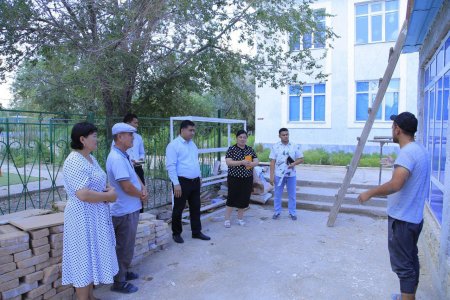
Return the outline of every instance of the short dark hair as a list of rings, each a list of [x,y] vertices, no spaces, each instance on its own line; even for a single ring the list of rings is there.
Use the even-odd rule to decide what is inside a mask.
[[[244,135],[248,136],[248,134],[245,130],[241,129],[242,130],[237,131],[236,136],[237,137],[242,134],[246,134]]]
[[[71,148],[77,150],[82,150],[84,146],[83,145],[80,140],[81,137],[87,137],[91,134],[97,132],[97,127],[91,123],[87,122],[81,122],[74,125],[71,132]]]
[[[189,120],[183,120],[180,125],[180,132],[181,134],[181,130],[190,126],[194,127],[195,125],[195,123]]]
[[[124,116],[123,121],[125,123],[129,123],[133,121],[133,119],[136,119],[134,118],[138,119],[137,115],[132,113],[128,113]]]
[[[281,134],[281,132],[286,132],[284,131],[288,132],[288,129],[286,128],[280,128],[279,130],[279,134]]]

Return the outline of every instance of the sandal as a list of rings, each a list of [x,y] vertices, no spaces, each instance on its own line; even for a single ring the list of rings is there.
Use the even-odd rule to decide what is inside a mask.
[[[139,277],[139,275],[133,272],[127,272],[126,275],[126,279],[127,281],[132,280],[138,279]]]
[[[230,220],[225,220],[224,225],[225,228],[230,228],[231,227],[231,223]]]
[[[126,294],[134,293],[138,291],[138,288],[132,284],[127,282],[122,283],[118,282],[112,285],[111,290],[112,291],[118,292]]]
[[[238,219],[237,222],[240,226],[245,226],[246,222],[242,219]]]

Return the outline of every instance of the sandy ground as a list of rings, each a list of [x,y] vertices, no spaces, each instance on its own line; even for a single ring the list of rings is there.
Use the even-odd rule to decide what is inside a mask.
[[[132,282],[140,288],[136,294],[124,295],[111,292],[108,285],[95,289],[95,295],[102,299],[235,299],[346,299],[391,299],[390,294],[399,290],[397,276],[391,271],[387,247],[387,220],[340,213],[334,228],[326,227],[328,212],[299,211],[299,220],[294,222],[288,218],[286,211],[279,220],[271,220],[272,207],[252,205],[244,217],[248,225],[241,227],[234,222],[230,229],[223,228],[223,217],[203,221],[203,232],[211,236],[211,241],[192,240],[189,226],[184,227],[185,244],[175,244],[172,240],[167,249],[150,256],[135,269],[142,277]],[[434,292],[427,269],[422,269],[417,299],[438,299]]]

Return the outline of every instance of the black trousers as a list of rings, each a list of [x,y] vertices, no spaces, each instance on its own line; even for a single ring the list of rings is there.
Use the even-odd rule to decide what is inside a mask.
[[[391,268],[397,275],[400,281],[400,289],[402,293],[414,294],[419,281],[420,271],[417,242],[423,226],[423,221],[418,224],[411,223],[393,218],[389,216],[388,219],[388,247],[390,256]]]
[[[136,173],[144,185],[146,184],[145,179],[143,167],[140,165],[136,166],[134,166],[134,169]],[[140,211],[142,214],[144,211],[144,202]]]
[[[200,178],[190,179],[182,177],[178,177],[180,184],[182,192],[181,197],[174,197],[174,202],[172,216],[172,229],[173,235],[180,235],[182,232],[182,214],[185,207],[187,200],[189,205],[190,219],[192,234],[197,234],[201,232],[200,209]]]

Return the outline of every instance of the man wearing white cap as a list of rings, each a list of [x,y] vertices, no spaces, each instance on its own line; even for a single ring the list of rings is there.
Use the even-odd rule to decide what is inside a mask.
[[[117,200],[114,204],[110,206],[113,224],[116,237],[116,250],[119,267],[119,271],[114,278],[114,283],[110,290],[128,294],[136,292],[138,288],[127,281],[139,278],[138,274],[128,271],[131,261],[133,257],[137,227],[139,219],[139,212],[142,207],[142,202],[147,202],[147,192],[143,184],[137,175],[126,151],[133,146],[133,134],[137,129],[127,123],[117,123],[112,128],[112,132],[114,143],[108,156],[106,164],[106,168],[110,185],[116,189],[117,196]]]

